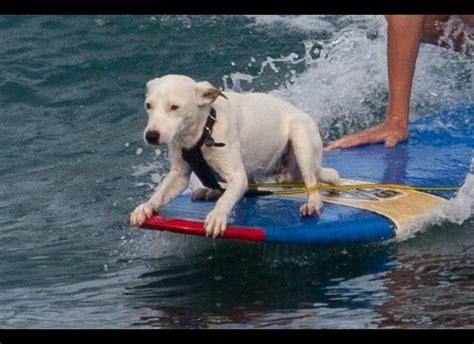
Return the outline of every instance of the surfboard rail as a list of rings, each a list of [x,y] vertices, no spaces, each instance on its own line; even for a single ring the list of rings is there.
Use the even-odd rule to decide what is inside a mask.
[[[178,218],[167,218],[157,215],[155,215],[147,219],[146,223],[142,226],[143,228],[161,230],[176,233],[186,234],[198,236],[206,236],[204,225],[202,222]],[[259,227],[229,225],[222,238],[227,239],[231,239],[260,242],[265,240],[265,231]]]

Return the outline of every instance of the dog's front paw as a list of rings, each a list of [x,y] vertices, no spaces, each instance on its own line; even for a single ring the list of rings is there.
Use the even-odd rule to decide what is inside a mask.
[[[206,236],[211,236],[215,238],[220,235],[223,236],[226,229],[227,224],[228,216],[225,212],[219,211],[215,209],[209,213],[206,218],[205,222],[205,226]]]
[[[134,227],[138,227],[140,226],[145,222],[146,218],[152,216],[154,212],[154,207],[148,202],[146,202],[136,207],[134,211],[129,215],[129,224]]]
[[[322,203],[319,203],[309,202],[304,204],[300,207],[300,215],[303,216],[319,216],[322,207]]]

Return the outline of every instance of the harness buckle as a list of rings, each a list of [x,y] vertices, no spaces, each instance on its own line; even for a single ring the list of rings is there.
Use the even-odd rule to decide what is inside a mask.
[[[211,137],[207,137],[209,138],[206,138],[204,144],[208,147],[210,147],[214,145],[215,144],[215,140]]]

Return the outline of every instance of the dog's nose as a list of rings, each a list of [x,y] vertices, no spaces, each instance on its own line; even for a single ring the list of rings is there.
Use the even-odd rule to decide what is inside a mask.
[[[159,143],[160,133],[157,131],[147,131],[145,135],[145,137],[146,141],[150,144],[157,144]]]

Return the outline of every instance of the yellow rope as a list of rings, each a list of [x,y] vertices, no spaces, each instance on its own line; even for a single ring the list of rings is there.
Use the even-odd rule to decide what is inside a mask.
[[[302,182],[292,183],[274,183],[249,183],[249,187],[274,188],[287,188],[292,190],[281,190],[272,192],[275,195],[288,195],[305,193],[317,190],[325,190],[336,191],[360,189],[374,189],[379,188],[401,190],[435,191],[452,191],[459,190],[461,187],[422,187],[400,184],[368,183],[355,184],[332,186],[334,185],[325,185],[317,184],[306,188]]]

